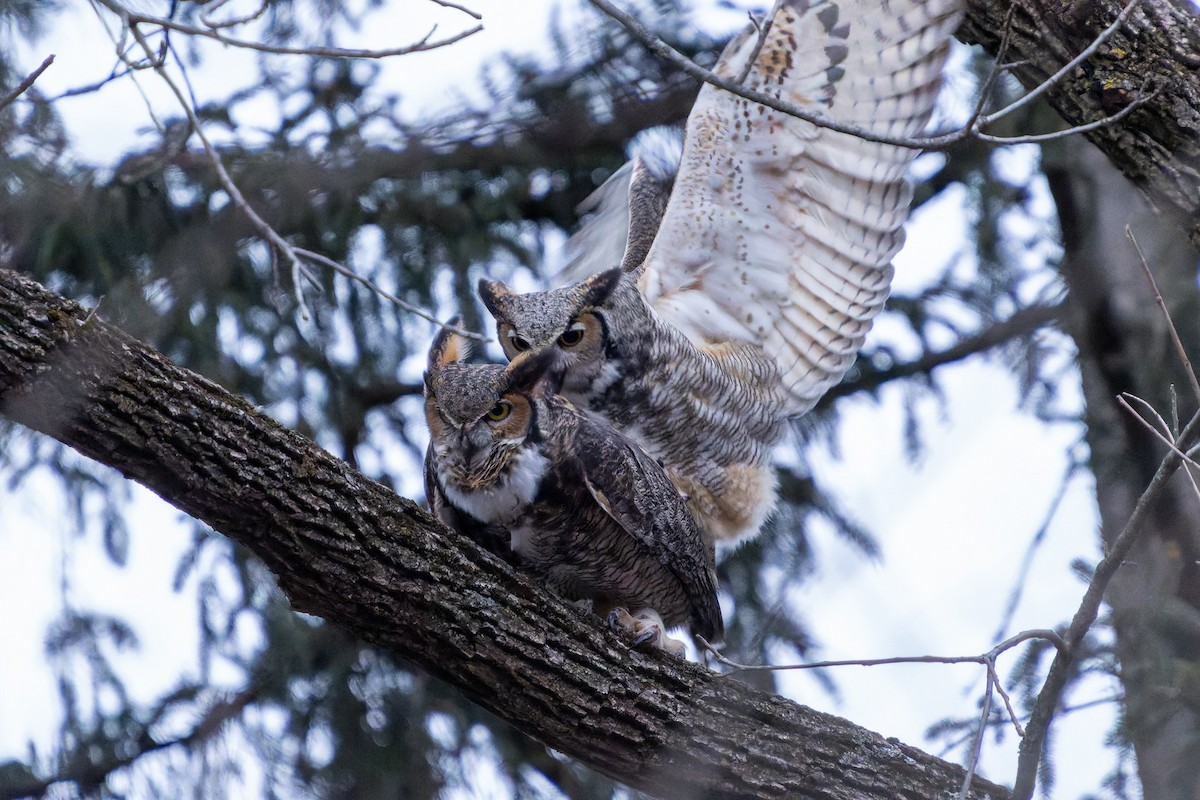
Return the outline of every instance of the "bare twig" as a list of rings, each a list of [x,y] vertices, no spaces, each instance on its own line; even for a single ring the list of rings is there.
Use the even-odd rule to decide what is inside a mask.
[[[355,271],[344,265],[321,254],[301,248],[294,248],[294,252],[299,256],[326,267],[357,282],[401,308],[439,326],[471,339],[482,342],[490,341],[487,337],[460,327],[444,323],[435,317],[431,313],[388,292],[369,279],[359,275]]]
[[[206,10],[200,17],[204,25],[214,30],[233,27],[257,20],[264,14],[268,7],[268,0],[260,0],[258,8],[248,14],[238,17],[234,17],[224,20],[214,20],[211,15],[224,5],[225,0]]]
[[[482,15],[466,7],[453,2],[449,2],[449,0],[430,0],[438,5],[459,11],[477,20],[482,20]]]
[[[979,124],[984,125],[1002,118],[1029,104],[1061,81],[1081,64],[1092,56],[1124,23],[1142,0],[1131,0],[1128,4],[1117,16],[1112,23],[1093,40],[1087,47],[1050,77],[1015,101],[1007,106],[982,118]]]
[[[1145,275],[1154,293],[1156,301],[1164,316],[1178,357],[1188,377],[1193,393],[1193,397],[1200,403],[1200,385],[1190,359],[1185,350],[1169,311],[1151,270],[1137,240],[1127,223],[1125,230],[1127,236],[1135,249]]]
[[[776,5],[760,22],[755,16],[751,14],[751,24],[757,31],[756,43],[748,55],[745,63],[736,80],[737,85],[743,85],[752,71],[760,53],[773,26]]]
[[[302,316],[308,318],[307,305],[302,292],[303,280],[315,281],[291,245],[253,209],[229,174],[215,148],[204,132],[200,121],[193,107],[162,63],[155,63],[151,46],[136,24],[130,24],[128,28],[151,60],[153,70],[160,76],[176,97],[215,170],[219,182],[230,197],[231,202],[244,214],[258,234],[272,246],[273,250],[285,257],[292,270],[295,296]]]
[[[1198,484],[1196,474],[1193,470],[1200,470],[1200,465],[1191,456],[1180,449],[1171,437],[1172,432],[1166,422],[1148,402],[1141,398],[1130,393],[1123,393],[1116,398],[1118,403],[1128,411],[1157,438],[1182,459],[1186,474],[1192,485],[1195,494],[1200,500],[1200,484]],[[1166,436],[1140,414],[1132,408],[1127,400],[1133,400],[1139,403],[1149,413],[1153,415],[1165,431]]]
[[[927,148],[937,138],[898,137],[879,134],[863,128],[838,122],[821,116],[794,104],[723,78],[697,64],[653,34],[634,17],[606,0],[588,0],[591,4],[626,28],[632,36],[653,52],[672,63],[689,76],[791,116],[834,131],[849,134],[869,141],[913,149]]]
[[[980,720],[971,745],[970,754],[959,794],[959,800],[968,800],[972,783],[978,763],[988,719],[991,708],[992,692],[996,683],[994,670],[989,661],[986,675],[985,690],[982,698]]]
[[[39,67],[38,67],[28,75],[12,90],[0,99],[0,110],[13,103],[19,96],[31,88],[41,74],[54,62],[55,57],[53,54],[46,57]]]
[[[1182,461],[1177,451],[1173,448],[1165,457],[1146,489],[1139,498],[1124,528],[1112,543],[1106,554],[1096,566],[1092,579],[1064,637],[1067,649],[1060,649],[1051,665],[1045,681],[1036,699],[1024,737],[1020,743],[1017,774],[1012,794],[1013,800],[1029,800],[1035,790],[1039,762],[1049,727],[1055,715],[1060,697],[1070,677],[1074,654],[1095,621],[1107,586],[1139,538],[1151,508]],[[1182,449],[1187,450],[1200,436],[1200,413],[1191,418],[1176,440]]]
[[[83,95],[98,91],[113,81],[131,74],[132,70],[127,67],[120,68],[114,67],[111,73],[106,77],[87,85],[78,86],[65,90],[61,93],[48,98],[48,102],[52,103],[59,100]]]
[[[131,33],[146,55],[146,62],[133,63],[124,53],[124,46],[118,43],[118,53],[129,69],[152,68],[164,81],[174,94],[201,143],[222,187],[235,207],[245,215],[260,237],[269,244],[273,258],[277,253],[288,263],[292,276],[292,287],[297,306],[303,318],[308,319],[308,306],[302,289],[305,280],[315,286],[319,284],[306,262],[320,264],[360,283],[401,308],[437,325],[447,327],[463,336],[480,341],[488,341],[486,336],[454,326],[446,326],[430,313],[387,292],[373,282],[356,274],[353,270],[318,253],[293,246],[254,210],[228,172],[219,154],[204,132],[195,110],[196,104],[194,96],[189,100],[165,68],[165,54],[173,50],[164,46],[156,53],[139,27],[139,23],[158,25],[165,20],[139,15],[110,0],[96,0],[121,18],[122,34]],[[398,51],[340,51],[336,54],[351,57],[379,57],[398,54]],[[222,27],[242,23],[263,13],[261,7],[254,15],[220,23]],[[166,19],[165,29],[191,33],[195,32]],[[332,54],[327,50],[307,50],[312,55]],[[220,8],[223,3],[218,3],[210,12]],[[183,63],[176,57],[181,69]]]
[[[994,680],[995,687],[1000,691],[1010,718],[1018,734],[1024,735],[1019,721],[1012,707],[1009,697],[1002,687],[995,672],[995,662],[998,656],[1024,642],[1036,639],[1042,639],[1051,642],[1061,655],[1069,651],[1068,644],[1060,634],[1050,629],[1030,629],[1011,636],[984,653],[970,656],[922,656],[835,660],[783,665],[746,665],[728,659],[702,637],[695,637],[702,648],[714,657],[717,662],[730,670],[723,675],[731,675],[739,672],[784,671],[814,669],[847,666],[875,666],[908,663],[926,663],[949,664],[976,663],[984,665]]]
[[[1000,695],[1003,701],[1009,717],[1019,737],[1024,737],[1024,730],[1014,709],[1009,695],[996,673],[994,662],[989,662],[987,666],[993,682],[995,689]]]
[[[230,37],[221,32],[219,28],[194,26],[167,18],[135,12],[112,0],[94,0],[119,16],[127,26],[150,25],[191,35],[212,39],[227,45],[272,54],[305,55],[334,58],[379,59],[436,49],[456,43],[482,30],[482,24],[441,39],[433,40],[436,26],[417,42],[401,47],[375,50],[328,47],[296,47],[268,44],[264,42]]]
[[[1008,9],[1005,16],[1002,35],[989,73],[980,88],[978,97],[971,114],[963,125],[964,130],[974,130],[978,128],[979,121],[983,116],[983,110],[1000,75],[1013,67],[1003,62],[1011,42],[1011,31],[1016,5],[1012,4]]]
[[[1013,136],[1008,137],[996,136],[978,131],[972,132],[975,137],[986,142],[1006,145],[1011,144],[1038,143],[1064,138],[1073,134],[1084,133],[1118,122],[1142,106],[1156,98],[1162,92],[1159,88],[1148,92],[1144,90],[1126,106],[1117,112],[1092,122],[1048,133]]]

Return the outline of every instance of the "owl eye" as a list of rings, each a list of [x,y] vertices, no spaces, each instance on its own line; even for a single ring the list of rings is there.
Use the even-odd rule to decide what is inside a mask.
[[[558,337],[558,343],[564,347],[573,347],[579,344],[584,337],[585,329],[582,323],[576,322]]]
[[[502,421],[509,417],[513,408],[512,403],[506,400],[500,400],[487,412],[486,416],[489,420],[497,422]]]
[[[530,342],[524,338],[518,335],[514,332],[510,331],[508,334],[508,338],[511,344],[516,351],[521,352],[528,350],[531,346]]]

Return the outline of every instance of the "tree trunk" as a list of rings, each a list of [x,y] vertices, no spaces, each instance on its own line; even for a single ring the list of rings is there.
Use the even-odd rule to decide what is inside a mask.
[[[673,657],[631,652],[592,617],[583,615],[434,521],[415,504],[388,491],[204,378],[178,368],[159,354],[16,273],[0,269],[0,410],[15,421],[48,434],[152,489],[169,502],[250,548],[273,570],[294,608],[326,618],[458,687],[485,708],[546,744],[638,789],[674,798],[928,798],[956,791],[964,776],[961,767]],[[972,798],[1006,798],[1005,789],[976,779]]]
[[[1200,296],[1195,285],[1198,254],[1179,233],[1189,220],[1176,213],[1157,214],[1095,148],[1072,142],[1046,147],[1043,165],[1058,206],[1066,251],[1062,271],[1069,288],[1066,321],[1078,347],[1086,406],[1085,417],[1105,546],[1120,532],[1165,452],[1164,446],[1115,401],[1121,393],[1131,393],[1151,403],[1165,419],[1171,420],[1172,388],[1178,389],[1180,418],[1190,417],[1200,401],[1192,391],[1136,251],[1126,237],[1125,226],[1129,224],[1148,261],[1189,354],[1200,353]],[[1146,800],[1195,800],[1200,797],[1200,687],[1186,678],[1200,667],[1200,503],[1185,476],[1178,472],[1156,506],[1143,536],[1109,585],[1106,599],[1111,609],[1125,702],[1125,731],[1134,745]]]
[[[1093,122],[1120,111],[1144,93],[1154,93],[1153,98],[1122,120],[1085,134],[1158,207],[1178,210],[1187,236],[1200,247],[1200,67],[1200,12],[1187,0],[1143,0],[1119,31],[1085,62],[1068,73],[1046,96],[1050,105],[1072,126]],[[958,36],[967,43],[979,43],[994,56],[1002,40],[1007,12],[1013,12],[1006,62],[1021,63],[1013,72],[1028,89],[1039,84],[1085,49],[1116,17],[1125,3],[1119,0],[970,0],[968,17]]]

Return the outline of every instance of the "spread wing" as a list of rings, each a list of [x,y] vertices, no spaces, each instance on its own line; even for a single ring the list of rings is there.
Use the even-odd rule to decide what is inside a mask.
[[[644,130],[634,148],[639,153],[614,173],[575,210],[588,215],[583,225],[566,243],[568,261],[555,277],[558,285],[577,283],[597,273],[620,265],[628,270],[640,266],[659,228],[678,167],[681,142],[677,131],[660,127]]]
[[[657,313],[700,345],[737,341],[760,345],[776,364],[792,397],[792,413],[804,412],[850,367],[889,291],[893,257],[901,246],[912,193],[904,174],[916,151],[829,131],[706,84],[689,116],[681,166],[661,224],[638,284]],[[760,49],[758,32],[751,27],[729,44],[716,69],[719,75],[736,81],[746,71],[745,84],[840,122],[890,136],[918,136],[927,124],[937,92],[950,37],[960,18],[958,0],[783,0],[777,3]]]
[[[692,609],[693,631],[713,643],[724,639],[723,622],[717,597],[717,583],[712,553],[706,551],[699,529],[678,490],[670,481],[660,464],[629,440],[589,421],[581,425],[577,435],[576,457],[588,489],[601,507],[656,560],[670,570],[686,589]]]

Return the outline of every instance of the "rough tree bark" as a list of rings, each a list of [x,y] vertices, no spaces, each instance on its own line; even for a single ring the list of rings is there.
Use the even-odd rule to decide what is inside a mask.
[[[1150,101],[1116,124],[1101,127],[1085,135],[1157,206],[1175,208],[1184,215],[1186,233],[1200,247],[1200,11],[1188,0],[1142,0],[1124,26],[1087,61],[1073,70],[1044,97],[1069,125],[1090,123],[1123,109],[1144,91],[1156,93]],[[1014,10],[1006,60],[1022,64],[1013,73],[1029,89],[1042,82],[1086,48],[1116,17],[1127,2],[1116,0],[969,0],[968,18],[957,36],[967,43],[979,43],[994,56],[1004,33],[1007,12]]]
[[[1200,353],[1200,295],[1195,284],[1199,255],[1179,233],[1188,220],[1177,212],[1155,213],[1097,149],[1066,141],[1044,149],[1043,165],[1059,210],[1065,250],[1062,272],[1070,291],[1065,316],[1078,348],[1086,407],[1085,418],[1104,544],[1108,546],[1121,531],[1166,449],[1116,401],[1119,394],[1130,393],[1148,401],[1168,420],[1178,394],[1178,414],[1186,420],[1198,406],[1140,261],[1124,230],[1129,225],[1149,262],[1188,353]],[[1200,694],[1185,676],[1197,670],[1195,655],[1200,647],[1200,504],[1183,473],[1177,474],[1155,506],[1146,531],[1109,586],[1105,601],[1110,605],[1125,701],[1125,733],[1134,744],[1144,798],[1148,800],[1196,800],[1200,795]]]
[[[460,688],[478,703],[538,740],[636,788],[672,798],[927,798],[951,795],[963,780],[963,769],[897,742],[674,658],[632,653],[606,630],[435,522],[411,501],[398,497],[211,382],[186,370],[23,276],[0,268],[0,411],[15,421],[51,436],[154,490],[167,501],[250,548],[273,570],[294,608],[326,618]],[[1004,798],[1007,790],[977,779],[971,798]]]

